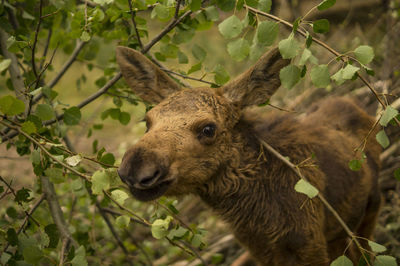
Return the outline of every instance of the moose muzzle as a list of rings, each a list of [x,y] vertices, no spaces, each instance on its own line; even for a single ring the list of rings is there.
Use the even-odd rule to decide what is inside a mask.
[[[123,158],[120,168],[118,169],[118,173],[122,181],[128,185],[134,197],[142,201],[149,201],[157,198],[164,194],[171,182],[165,179],[168,173],[168,169],[165,158],[163,159],[155,152],[147,150],[141,147],[133,147],[131,150],[127,151]]]

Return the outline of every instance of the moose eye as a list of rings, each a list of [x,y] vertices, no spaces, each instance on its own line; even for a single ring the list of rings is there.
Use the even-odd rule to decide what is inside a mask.
[[[202,130],[202,134],[205,136],[210,138],[214,136],[215,135],[215,131],[216,127],[214,124],[209,124],[205,126],[204,127]]]

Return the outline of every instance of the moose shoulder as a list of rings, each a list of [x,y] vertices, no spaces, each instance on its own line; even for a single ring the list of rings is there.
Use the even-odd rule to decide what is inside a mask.
[[[153,200],[163,195],[197,194],[229,224],[236,237],[261,265],[325,265],[344,253],[349,239],[339,224],[317,198],[307,202],[306,196],[293,190],[299,177],[281,161],[264,149],[258,139],[265,141],[296,164],[315,155],[314,163],[318,166],[301,168],[302,173],[326,198],[356,235],[365,238],[370,238],[375,224],[380,204],[380,196],[377,182],[380,147],[373,138],[368,140],[365,152],[367,159],[360,171],[355,172],[348,169],[348,163],[354,156],[353,150],[367,134],[374,120],[349,99],[337,98],[323,101],[311,107],[308,113],[302,119],[291,114],[273,113],[263,116],[258,116],[250,112],[246,107],[266,102],[280,86],[279,71],[290,62],[282,59],[277,48],[265,55],[250,69],[235,80],[220,88],[180,89],[175,82],[147,58],[134,50],[124,47],[117,47],[117,61],[125,79],[134,92],[144,100],[157,105],[146,114],[147,132],[137,144],[126,152],[118,171],[121,178],[129,187],[134,197],[143,201]],[[353,262],[358,262],[359,254],[355,248],[347,251]]]

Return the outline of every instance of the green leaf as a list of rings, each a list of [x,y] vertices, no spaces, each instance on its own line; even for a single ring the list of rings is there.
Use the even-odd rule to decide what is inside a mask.
[[[328,66],[328,65],[323,64],[325,65],[319,65],[312,68],[310,75],[312,81],[314,85],[315,86],[321,88],[326,88],[330,83],[330,76]]]
[[[311,45],[313,41],[313,39],[311,35],[310,35],[308,31],[307,30],[306,37],[306,46],[308,49]]]
[[[387,107],[384,112],[379,122],[382,126],[386,127],[389,122],[399,114],[398,110],[397,110],[391,106],[387,106]]]
[[[348,163],[349,168],[353,171],[358,171],[360,170],[362,166],[362,162],[360,160],[354,159],[352,160]]]
[[[329,32],[330,26],[329,21],[326,19],[319,19],[321,20],[314,21],[313,24],[313,31],[316,33],[325,33]]]
[[[73,167],[78,165],[82,160],[83,159],[81,155],[77,154],[77,155],[72,156],[65,159],[66,163],[71,166],[73,166]]]
[[[18,217],[18,214],[15,208],[13,207],[8,207],[6,211],[7,215],[11,218],[14,219]]]
[[[248,41],[244,39],[237,39],[237,40],[230,42],[227,46],[228,52],[232,58],[236,61],[241,61],[247,57],[250,51],[250,47]]]
[[[189,231],[189,230],[184,228],[180,226],[179,228],[175,229],[173,229],[169,232],[168,237],[173,239],[175,238],[179,239],[185,236]]]
[[[298,65],[301,66],[305,65],[308,60],[309,60],[312,55],[312,52],[308,49],[306,48],[304,49],[299,61]]]
[[[178,52],[178,60],[179,64],[187,64],[189,61],[188,57],[183,52],[179,51]]]
[[[219,85],[224,85],[225,83],[229,81],[230,77],[228,73],[222,65],[218,64],[214,69],[213,73],[215,74],[214,79],[215,83]]]
[[[217,8],[213,5],[210,6],[204,9],[206,14],[207,19],[211,21],[218,21],[219,19],[219,13]]]
[[[92,183],[92,190],[93,194],[97,195],[102,193],[103,190],[105,190],[109,189],[110,185],[110,179],[106,172],[103,170],[99,170],[101,171],[96,171],[93,175],[91,179]]]
[[[266,13],[269,13],[271,9],[272,1],[273,0],[259,0],[258,4],[258,8],[257,9]]]
[[[169,44],[162,45],[160,48],[161,53],[166,57],[169,58],[177,58],[179,49],[176,45],[168,43]]]
[[[71,261],[72,266],[87,266],[88,264],[86,258],[86,253],[85,248],[84,246],[80,246],[75,252],[75,256],[74,257]]]
[[[198,71],[201,70],[202,66],[202,62],[200,62],[194,65],[188,70],[188,74],[190,74]]]
[[[120,123],[123,125],[127,125],[130,121],[131,117],[129,113],[125,112],[121,112],[119,118]]]
[[[218,28],[220,32],[225,38],[230,39],[236,37],[241,33],[243,28],[242,24],[240,20],[237,16],[233,15],[226,19],[221,23],[218,26]]]
[[[205,60],[207,54],[205,50],[196,44],[194,44],[192,48],[192,53],[195,58],[200,61],[204,61],[204,58]]]
[[[201,246],[202,242],[202,236],[199,234],[195,234],[192,239],[191,242],[191,243],[194,247],[199,248]]]
[[[375,261],[374,266],[397,266],[397,263],[395,258],[391,256],[385,255],[379,255],[375,257]]]
[[[190,0],[190,10],[192,11],[196,11],[200,9],[201,7],[201,0]]]
[[[6,252],[3,252],[0,259],[0,263],[3,265],[8,265],[7,263],[10,259],[12,256],[12,255]]]
[[[394,176],[399,182],[400,180],[400,168],[399,168],[395,170],[394,172]]]
[[[300,47],[299,43],[294,39],[294,35],[292,33],[288,38],[280,41],[279,44],[279,49],[283,59],[290,59],[295,57],[298,54]]]
[[[379,144],[384,148],[387,148],[390,144],[389,138],[387,136],[384,130],[383,129],[376,134],[376,139]]]
[[[288,65],[280,70],[280,79],[282,84],[285,88],[290,89],[300,80],[301,71],[297,66],[293,65]]]
[[[58,243],[60,238],[60,234],[57,228],[56,224],[48,224],[44,229],[49,238],[49,241],[48,248],[57,248]]]
[[[365,45],[361,45],[354,50],[354,54],[356,58],[361,64],[366,65],[370,63],[373,60],[374,56],[374,52],[372,47]]]
[[[216,3],[217,1],[217,6],[223,11],[228,12],[226,11],[230,11],[235,8],[236,0],[217,0]]]
[[[376,253],[381,253],[386,251],[387,250],[386,247],[375,242],[368,240],[368,243],[371,248],[372,251]]]
[[[130,221],[130,217],[126,215],[122,215],[122,216],[117,217],[115,222],[118,227],[121,228],[127,228],[129,225]]]
[[[258,24],[256,35],[257,33],[257,41],[262,44],[266,46],[269,46],[273,44],[278,34],[279,28],[279,24],[272,21],[264,21]]]
[[[115,163],[115,158],[113,154],[111,153],[107,153],[103,155],[99,161],[105,164],[112,165]]]
[[[88,42],[91,38],[90,34],[86,31],[83,31],[80,37],[80,39],[84,42]]]
[[[18,237],[15,230],[12,228],[11,228],[7,230],[7,236],[6,238],[8,242],[11,246],[16,246],[18,243]]]
[[[121,205],[123,205],[125,201],[125,200],[129,198],[129,195],[125,192],[121,190],[117,189],[118,190],[113,190],[111,193],[111,197],[117,202]]]
[[[333,6],[336,2],[336,0],[325,0],[321,2],[317,7],[318,11],[319,9],[320,11],[325,10]]]
[[[154,12],[160,20],[165,20],[169,18],[170,14],[169,12],[169,8],[167,6],[160,4],[156,5],[153,10],[155,11]],[[152,14],[152,19],[153,17],[153,12]]]
[[[63,120],[66,125],[75,125],[79,124],[81,117],[81,113],[79,108],[75,106],[65,110]]]
[[[319,192],[317,188],[316,188],[308,182],[302,179],[300,179],[296,184],[294,188],[297,192],[305,194],[311,199],[318,195]]]
[[[55,118],[55,114],[53,109],[50,105],[46,104],[39,104],[36,108],[35,113],[41,120],[46,121],[44,120],[49,120]]]
[[[20,100],[10,95],[8,95],[0,98],[0,110],[3,114],[8,115],[17,115],[25,111],[25,104]]]
[[[4,71],[5,70],[9,68],[7,67],[9,67],[11,63],[11,59],[5,59],[1,61],[0,64],[0,72]]]
[[[360,68],[348,64],[346,67],[341,69],[334,74],[331,78],[333,80],[339,85],[343,84],[346,80],[349,80],[353,78],[353,77],[359,69]]]
[[[34,123],[30,121],[25,121],[21,126],[21,130],[25,132],[30,135],[31,134],[36,133],[37,131],[37,129]]]
[[[330,265],[331,266],[353,266],[353,265],[352,261],[348,258],[345,256],[343,255],[339,257],[334,260]]]
[[[168,216],[164,219],[157,219],[152,223],[151,227],[151,231],[154,238],[159,239],[160,239],[168,235],[168,230],[170,222],[174,219],[170,216]]]
[[[46,176],[50,178],[50,179],[53,183],[58,184],[63,183],[65,180],[64,173],[63,175],[63,170],[60,168],[49,168],[44,171],[44,172]]]
[[[253,43],[250,48],[249,56],[250,60],[252,60],[254,61],[259,59],[265,52],[265,46],[257,42],[253,41]]]
[[[16,194],[15,201],[18,202],[28,202],[32,201],[32,198],[30,198],[30,190],[25,188],[21,188],[23,189],[18,190]]]
[[[23,249],[23,256],[26,262],[34,264],[37,264],[41,259],[43,257],[43,253],[37,246],[31,245],[32,246],[28,246]]]
[[[211,259],[211,263],[215,265],[220,264],[222,261],[223,263],[224,257],[224,255],[220,253],[216,253],[212,255]]]

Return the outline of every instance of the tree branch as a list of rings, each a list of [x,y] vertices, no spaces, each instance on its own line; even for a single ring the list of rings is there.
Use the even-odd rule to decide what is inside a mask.
[[[78,246],[77,242],[73,239],[70,233],[67,225],[64,218],[54,187],[53,183],[51,182],[50,181],[48,177],[42,176],[41,179],[43,192],[45,196],[48,203],[50,212],[54,222],[56,225],[63,239],[67,239],[69,241],[76,247],[78,247]]]
[[[3,55],[5,59],[10,59],[11,61],[10,65],[8,69],[12,83],[16,93],[17,98],[18,98],[26,102],[26,100],[24,96],[25,88],[24,82],[18,66],[18,61],[16,56],[12,53],[7,50],[7,45],[6,43],[9,37],[9,36],[1,27],[0,29],[0,42],[1,50]]]
[[[182,16],[178,18],[174,18],[163,30],[146,45],[141,49],[141,51],[144,55],[145,54],[160,40],[168,33],[177,25],[184,19],[188,16],[192,14],[192,11],[186,11]],[[177,5],[176,9],[180,10],[179,9],[179,6]]]

